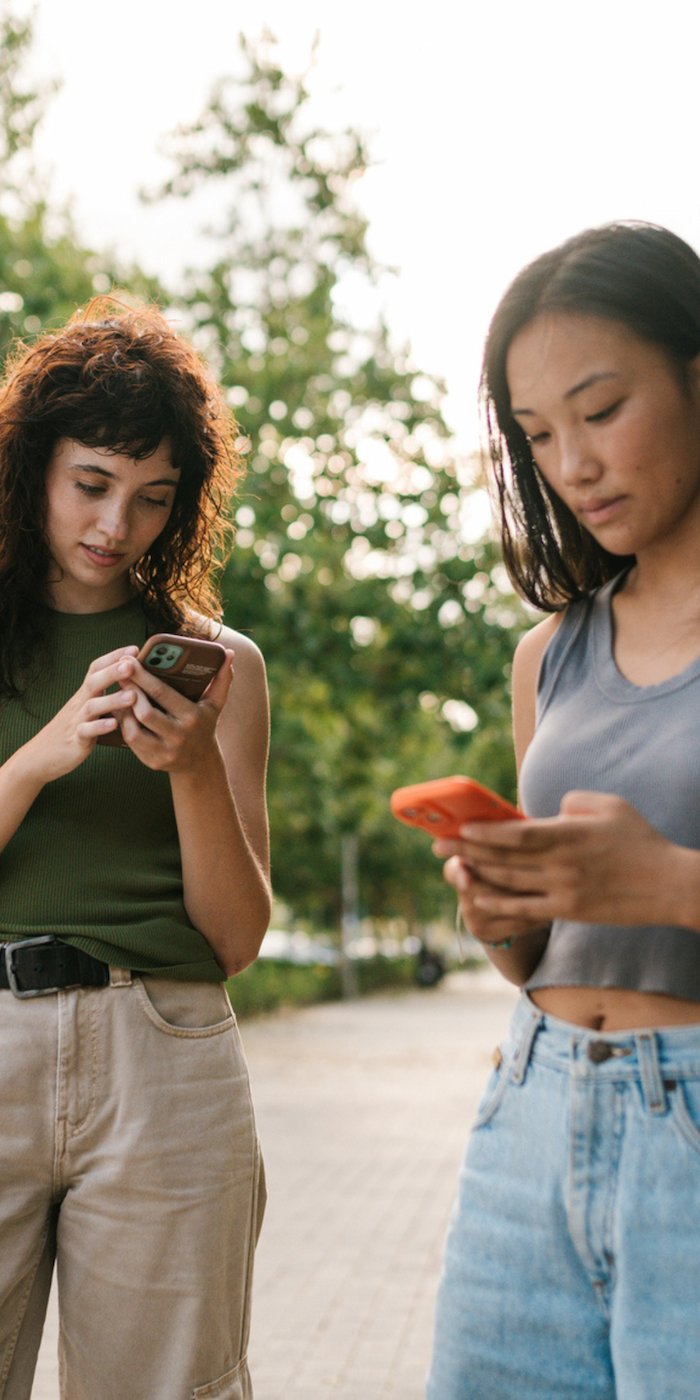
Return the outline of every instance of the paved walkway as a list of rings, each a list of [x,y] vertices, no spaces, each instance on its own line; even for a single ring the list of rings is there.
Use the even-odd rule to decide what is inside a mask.
[[[251,1366],[257,1400],[422,1400],[430,1347],[433,1306],[445,1231],[467,1128],[489,1070],[491,1052],[511,1013],[516,993],[490,971],[453,973],[438,989],[311,1008],[243,1024],[271,1197],[257,1255]],[[31,1400],[57,1400],[55,1302],[49,1317]]]

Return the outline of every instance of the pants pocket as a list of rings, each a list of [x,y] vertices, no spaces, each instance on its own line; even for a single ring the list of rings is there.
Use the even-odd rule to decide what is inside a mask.
[[[138,1005],[149,1021],[165,1034],[184,1039],[206,1039],[230,1030],[236,1024],[225,988],[221,984],[179,982],[173,979],[133,976],[132,991]]]
[[[201,1387],[197,1387],[192,1393],[192,1400],[251,1400],[252,1394],[252,1387],[246,1358],[244,1356],[235,1368],[217,1379]]]
[[[671,1092],[671,1110],[674,1122],[685,1140],[696,1152],[700,1155],[700,1082],[693,1080],[682,1081],[680,1078]]]

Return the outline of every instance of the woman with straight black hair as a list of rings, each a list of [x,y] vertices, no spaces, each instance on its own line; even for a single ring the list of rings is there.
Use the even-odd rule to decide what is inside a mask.
[[[514,736],[525,822],[468,824],[457,841],[436,844],[466,923],[503,976],[523,989],[508,1037],[499,1049],[468,1145],[446,1248],[428,1400],[696,1400],[700,1390],[700,652],[700,259],[680,238],[657,226],[624,222],[584,232],[533,262],[514,280],[495,313],[485,347],[482,392],[507,566],[518,591],[549,616],[521,638],[513,671]]]

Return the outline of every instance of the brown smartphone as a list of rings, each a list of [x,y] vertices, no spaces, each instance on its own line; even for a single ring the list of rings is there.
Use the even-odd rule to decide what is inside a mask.
[[[146,669],[160,676],[166,683],[195,703],[202,695],[225,661],[225,648],[219,643],[182,635],[158,633],[148,639],[136,658]],[[97,742],[104,745],[128,748],[118,728],[99,737]]]
[[[433,837],[443,839],[459,839],[459,829],[465,822],[496,820],[525,820],[524,816],[509,802],[479,783],[467,777],[457,775],[400,788],[394,791],[390,799],[391,812],[401,821],[429,832]]]

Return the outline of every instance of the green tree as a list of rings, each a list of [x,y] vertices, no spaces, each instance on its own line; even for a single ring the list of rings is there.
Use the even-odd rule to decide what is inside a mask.
[[[45,83],[38,86],[26,86],[23,69],[33,39],[33,22],[31,17],[20,18],[5,7],[0,14],[0,198],[6,206],[10,195],[24,204],[27,197],[27,182],[35,179],[32,151],[36,129],[44,114],[48,100],[56,89],[56,83]]]
[[[513,795],[506,676],[516,631],[523,621],[490,541],[465,542],[462,523],[474,487],[471,471],[456,461],[440,408],[441,386],[393,349],[374,292],[384,271],[374,263],[351,187],[368,163],[363,141],[354,131],[331,136],[308,123],[306,82],[282,73],[269,44],[256,48],[243,43],[248,75],[220,83],[201,119],[171,138],[177,170],[162,193],[183,196],[215,182],[227,209],[211,270],[191,273],[184,298],[198,342],[213,356],[241,419],[251,467],[246,495],[238,506],[238,545],[223,582],[231,622],[252,632],[268,657],[274,720],[270,793],[276,890],[298,910],[321,919],[338,918],[340,834],[349,829],[360,833],[363,899],[370,912],[424,917],[443,893],[426,841],[394,824],[386,808],[391,787],[432,774],[466,769]],[[479,721],[473,732],[458,727],[472,720],[465,700]]]
[[[241,447],[250,453],[250,475],[236,513],[239,539],[224,579],[228,618],[259,641],[268,659],[274,719],[270,793],[275,887],[296,910],[323,920],[338,919],[340,834],[348,830],[360,834],[362,899],[369,912],[423,918],[444,898],[439,873],[424,837],[401,830],[388,814],[388,796],[393,786],[437,774],[467,770],[513,796],[507,689],[508,662],[523,618],[491,540],[468,540],[464,526],[476,488],[473,464],[458,462],[441,410],[442,385],[414,365],[407,350],[392,347],[377,290],[385,273],[368,250],[366,222],[355,204],[353,185],[368,164],[364,141],[355,131],[328,134],[309,122],[306,81],[283,73],[268,37],[258,47],[242,41],[246,73],[220,82],[199,121],[173,134],[168,146],[176,170],[159,195],[187,197],[206,186],[224,209],[210,269],[190,272],[183,298],[196,339],[215,362],[241,421]]]

